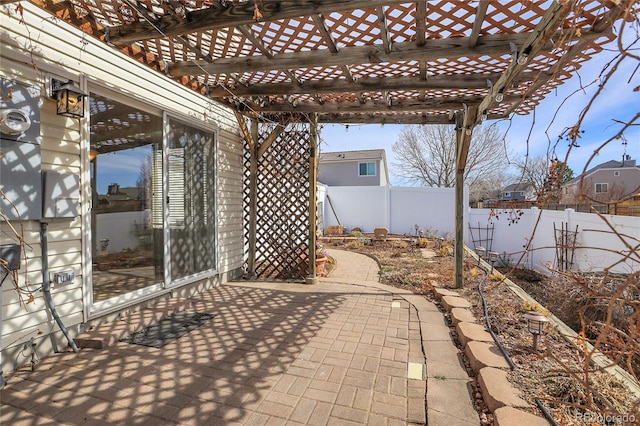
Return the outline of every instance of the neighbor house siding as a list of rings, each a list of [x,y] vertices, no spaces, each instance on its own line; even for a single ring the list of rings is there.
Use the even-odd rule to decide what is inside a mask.
[[[75,281],[53,288],[53,298],[63,322],[74,335],[88,319],[89,312],[86,302],[85,274],[90,272],[89,260],[90,250],[83,236],[90,231],[89,210],[91,192],[88,165],[88,135],[85,129],[86,121],[61,117],[55,114],[55,103],[45,98],[46,73],[50,73],[79,82],[84,90],[100,85],[174,114],[217,126],[217,178],[219,274],[192,286],[198,290],[237,275],[243,260],[242,227],[242,144],[238,135],[236,118],[227,108],[213,102],[97,40],[83,33],[35,6],[25,1],[22,14],[14,13],[3,15],[0,33],[0,75],[41,88],[41,145],[42,169],[76,173],[81,177],[80,218],[50,220],[48,226],[49,272],[70,269],[75,271]],[[28,362],[29,352],[22,352],[22,346],[34,337],[39,357],[66,346],[66,339],[58,332],[48,339],[49,332],[58,330],[45,307],[41,292],[34,291],[35,300],[26,307],[20,306],[18,294],[8,280],[2,285],[2,362],[6,371]],[[24,221],[27,262],[22,264],[20,285],[25,285],[24,271],[29,270],[26,279],[34,290],[42,284],[39,226],[38,221]],[[10,242],[6,234],[2,234],[2,245]],[[0,223],[3,232],[7,229],[7,223]],[[16,10],[10,4],[7,10]]]
[[[323,162],[319,168],[319,172],[318,181],[329,186],[380,186],[382,181],[380,175],[381,173],[380,160],[362,160],[345,161],[330,163],[332,162]],[[376,174],[372,176],[359,176],[359,164],[364,162],[368,163],[373,162],[376,166]]]

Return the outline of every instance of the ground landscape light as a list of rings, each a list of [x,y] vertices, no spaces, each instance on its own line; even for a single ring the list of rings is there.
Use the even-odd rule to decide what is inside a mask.
[[[480,262],[484,257],[486,253],[486,248],[482,247],[483,246],[480,246],[476,247],[476,252],[478,256],[478,264],[479,266]]]
[[[490,275],[494,274],[493,273],[494,264],[498,259],[499,253],[494,251],[490,251],[492,252],[489,252],[489,261],[491,264],[491,270]]]
[[[527,324],[529,332],[533,335],[533,349],[536,353],[538,350],[538,337],[544,333],[544,327],[545,323],[549,322],[549,319],[541,313],[534,311],[530,311],[523,315],[523,319],[527,320]]]

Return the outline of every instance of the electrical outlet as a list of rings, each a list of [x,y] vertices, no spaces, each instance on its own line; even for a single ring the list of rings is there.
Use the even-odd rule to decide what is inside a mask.
[[[64,283],[73,281],[75,277],[74,271],[72,270],[66,270],[68,271],[63,271],[54,273],[53,276],[52,284],[62,284]]]

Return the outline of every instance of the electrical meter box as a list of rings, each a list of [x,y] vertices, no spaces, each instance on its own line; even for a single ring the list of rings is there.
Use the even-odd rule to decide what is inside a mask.
[[[0,197],[0,210],[10,220],[40,220],[42,216],[42,201],[40,111],[39,107],[40,95],[40,88],[24,83],[2,77],[0,77],[0,143],[0,188],[6,197]]]
[[[49,171],[43,171],[43,218],[72,218],[78,216],[78,208],[80,193],[80,180],[78,175],[73,173]]]

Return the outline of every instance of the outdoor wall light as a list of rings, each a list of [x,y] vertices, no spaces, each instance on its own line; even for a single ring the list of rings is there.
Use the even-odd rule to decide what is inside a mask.
[[[542,314],[538,312],[534,311],[530,311],[523,315],[523,319],[527,320],[528,331],[533,335],[533,350],[537,352],[538,350],[538,342],[539,336],[543,334],[544,328],[545,323],[549,322],[549,319]]]
[[[495,96],[495,101],[499,103],[503,101],[504,99],[504,95],[503,90],[500,90]]]
[[[57,103],[57,114],[63,116],[78,118],[84,117],[84,100],[87,94],[74,84],[70,79],[67,83],[51,91],[53,94]]]
[[[486,253],[486,248],[482,247],[483,246],[479,246],[475,248],[478,258],[478,264],[479,266],[482,259],[483,259]]]

